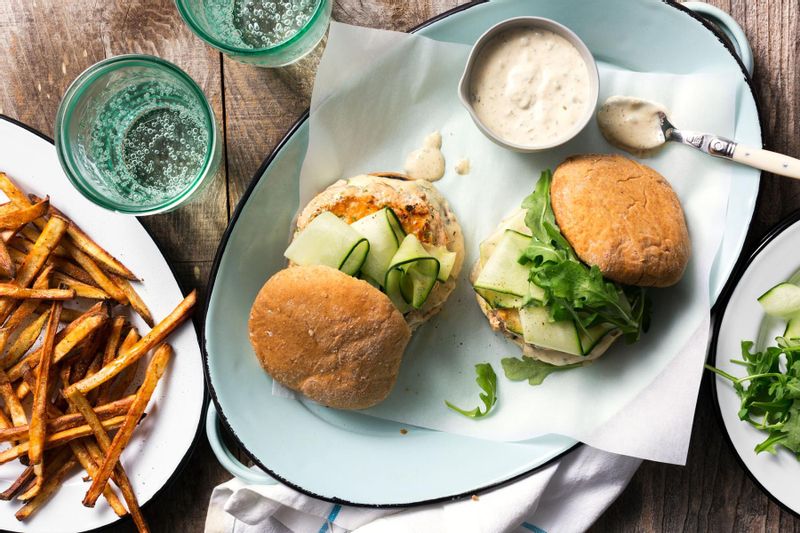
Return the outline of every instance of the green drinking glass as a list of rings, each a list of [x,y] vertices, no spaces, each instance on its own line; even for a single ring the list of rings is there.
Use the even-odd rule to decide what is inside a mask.
[[[331,18],[331,0],[175,0],[179,12],[192,31],[203,41],[238,61],[265,67],[280,67],[295,62],[313,50],[325,34]]]
[[[123,55],[110,58],[93,65],[74,80],[63,97],[56,116],[55,143],[60,162],[69,180],[85,197],[101,207],[124,214],[147,215],[169,211],[189,201],[216,175],[221,159],[221,147],[214,113],[199,86],[185,72],[167,61],[148,55]]]

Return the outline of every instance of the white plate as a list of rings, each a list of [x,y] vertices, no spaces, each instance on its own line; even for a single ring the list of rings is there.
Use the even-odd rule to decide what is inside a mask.
[[[741,340],[756,341],[755,349],[760,350],[774,343],[774,338],[782,334],[785,327],[785,321],[767,317],[756,299],[769,288],[792,277],[800,268],[800,257],[796,254],[800,246],[800,211],[783,222],[767,235],[754,253],[726,303],[722,298],[710,351],[709,363],[735,376],[744,376],[743,367],[729,362],[733,358],[739,358]],[[712,387],[721,419],[730,442],[742,464],[757,484],[774,499],[795,514],[800,513],[800,492],[797,487],[800,476],[800,463],[793,453],[780,446],[775,456],[766,453],[756,454],[753,448],[767,437],[765,433],[738,419],[740,401],[729,381],[716,376]]]
[[[169,266],[151,237],[135,218],[108,212],[87,201],[72,187],[60,168],[52,141],[0,115],[0,169],[26,190],[41,196],[49,195],[53,204],[73,219],[102,246],[122,261],[144,281],[136,287],[157,320],[163,318],[182,300],[182,293]],[[188,457],[198,432],[205,403],[205,390],[200,349],[194,328],[187,322],[168,339],[176,352],[166,374],[156,389],[144,420],[121,457],[141,506],[149,501],[171,478]],[[65,531],[89,531],[115,522],[119,519],[102,498],[94,509],[83,506],[81,502],[88,487],[78,472],[70,477],[46,505],[24,523],[17,521],[13,514],[22,506],[18,501],[0,502],[0,529],[8,531],[42,532]],[[18,461],[0,466],[0,486],[4,490],[22,470]],[[133,321],[142,333],[149,330],[138,316]]]

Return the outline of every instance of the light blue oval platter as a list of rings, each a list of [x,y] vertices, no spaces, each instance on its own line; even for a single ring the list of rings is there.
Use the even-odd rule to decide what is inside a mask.
[[[298,176],[309,138],[308,120],[302,118],[264,163],[239,205],[220,246],[211,275],[204,336],[206,378],[222,424],[228,428],[244,451],[269,475],[305,493],[338,503],[375,506],[406,506],[467,496],[526,475],[576,447],[577,441],[553,434],[524,442],[508,443],[481,440],[417,428],[402,435],[402,425],[356,413],[323,408],[312,403],[273,396],[271,378],[261,369],[248,341],[247,320],[251,303],[267,277],[285,266],[286,232],[298,207]],[[736,139],[756,146],[762,143],[756,104],[744,66],[708,24],[681,5],[655,0],[497,0],[466,5],[419,28],[418,33],[439,40],[470,44],[491,25],[513,16],[532,15],[554,19],[572,29],[584,40],[597,59],[632,70],[650,72],[741,72],[741,88],[736,119]],[[723,243],[713,268],[711,284],[714,297],[720,293],[736,263],[749,226],[759,186],[760,172],[745,167],[735,168]]]

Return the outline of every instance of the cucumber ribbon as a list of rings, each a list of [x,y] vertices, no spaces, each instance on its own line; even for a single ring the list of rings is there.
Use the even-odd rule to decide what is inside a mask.
[[[455,263],[456,255],[443,246],[426,248],[413,234],[406,235],[398,218],[391,208],[386,207],[349,225],[333,213],[325,212],[316,217],[304,230],[297,235],[284,254],[288,259],[299,265],[321,264],[337,268],[350,275],[359,275],[375,287],[383,289],[400,311],[405,312],[422,307],[437,281],[446,282]]]

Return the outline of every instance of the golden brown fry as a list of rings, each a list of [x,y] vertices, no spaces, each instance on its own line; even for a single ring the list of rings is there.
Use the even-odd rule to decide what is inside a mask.
[[[27,207],[22,207],[14,211],[6,213],[0,213],[0,229],[6,230],[18,228],[35,220],[43,216],[47,213],[49,205],[49,199],[45,199],[35,204]]]
[[[77,389],[66,389],[65,394],[71,407],[82,414],[91,428],[97,442],[103,452],[107,454],[111,445],[111,441],[101,421],[97,417],[85,396]],[[137,500],[124,469],[118,462],[114,467],[118,483],[134,522],[140,532],[150,532],[147,524],[142,514]]]
[[[85,284],[98,288],[96,283],[92,277],[82,268],[70,260],[55,256],[51,256],[47,264],[51,264],[55,267],[56,271],[79,281]]]
[[[120,347],[120,343],[123,329],[126,323],[125,317],[117,316],[113,320],[108,329],[109,331],[106,341],[106,345],[103,352],[102,367],[111,362],[116,356]],[[110,396],[110,386],[108,382],[97,389],[98,391],[97,403],[102,404],[106,403],[114,396]]]
[[[92,435],[92,429],[87,423],[79,426],[51,434],[47,435],[45,441],[45,449],[51,449],[62,445],[72,440]],[[0,464],[4,464],[27,454],[29,446],[28,442],[24,442],[10,448],[0,451]],[[117,416],[102,421],[102,426],[106,429],[114,429],[120,426],[124,422],[125,416]]]
[[[105,420],[126,414],[135,397],[133,394],[96,407],[93,409],[100,420]],[[84,420],[83,416],[79,413],[71,413],[51,418],[47,420],[47,433],[50,434],[74,428],[83,424]],[[5,442],[25,438],[29,430],[28,424],[19,426],[4,428],[0,429],[0,442]]]
[[[14,283],[20,287],[29,287],[43,267],[50,254],[66,231],[67,222],[60,218],[53,216],[49,220],[35,244],[33,249],[28,253],[17,271]],[[0,321],[5,320],[12,308],[14,300],[3,297],[0,301]]]
[[[88,273],[101,289],[102,289],[112,298],[122,304],[127,304],[128,300],[124,293],[103,271],[92,258],[73,245],[65,242],[65,248],[72,258]]]
[[[102,326],[108,318],[107,313],[102,306],[94,306],[80,317],[61,330],[57,335],[54,362],[58,363],[63,359],[79,344],[98,328]],[[35,368],[40,354],[40,348],[28,354],[22,361],[17,363],[8,370],[9,377],[13,382],[21,377],[22,364],[27,360],[30,364],[31,368]]]
[[[31,203],[25,193],[4,173],[0,171],[0,189],[17,208],[29,206]]]
[[[133,281],[138,279],[123,263],[118,260],[93,240],[75,223],[55,207],[50,206],[50,212],[63,217],[69,221],[69,226],[67,232],[73,244],[90,256],[106,270]],[[39,197],[33,196],[34,201],[39,201]]]
[[[0,329],[0,353],[4,349],[10,337],[42,303],[37,300],[23,301],[17,306]],[[47,266],[42,271],[32,286],[37,289],[49,287],[49,276],[53,267]]]
[[[24,502],[31,500],[38,494],[43,487],[45,479],[42,463],[37,465],[32,465],[35,478],[33,482],[26,487],[24,492],[18,495],[17,499]],[[71,455],[68,449],[63,448],[54,452],[48,460],[48,466],[51,472],[57,472],[60,467],[69,459]]]
[[[12,388],[8,375],[4,371],[0,370],[0,393],[10,414],[14,426],[27,425],[27,417],[24,409]]]
[[[67,222],[63,219],[59,217],[51,217],[45,226],[42,232],[37,239],[33,247],[28,253],[15,278],[16,284],[21,287],[28,287],[42,268],[50,254],[59,243],[66,230]]]
[[[0,362],[0,367],[5,369],[14,364],[31,348],[38,338],[49,316],[49,310],[35,319],[22,330],[10,347]]]
[[[12,422],[9,419],[3,411],[4,410],[0,409],[0,429],[1,427],[3,431],[4,430],[13,426]]]
[[[69,324],[79,319],[84,313],[84,311],[77,309],[72,308],[64,307],[61,318],[62,322]]]
[[[103,300],[111,298],[106,292],[95,286],[84,283],[76,279],[59,272],[55,272],[53,275],[53,280],[57,283],[62,283],[70,289],[74,290],[75,296],[85,298]]]
[[[113,274],[109,274],[109,276],[114,283],[119,287],[126,296],[131,307],[142,317],[146,324],[152,328],[155,322],[149,309],[139,294],[135,290],[128,280],[120,276]]]
[[[0,297],[4,297],[16,299],[62,300],[68,300],[73,298],[77,295],[74,289],[45,289],[23,288],[13,284],[5,283],[0,283]]]
[[[99,389],[107,388],[106,394],[101,397],[104,403],[110,398],[115,398],[125,395],[130,387],[138,372],[138,368],[142,360],[132,363],[119,374],[114,381],[110,381],[103,384]],[[135,328],[132,328],[126,337],[118,350],[118,354],[123,353],[132,347],[140,338]]]
[[[93,478],[97,470],[98,466],[85,444],[81,439],[68,443],[73,453],[89,476]],[[111,486],[107,484],[103,492],[104,496],[114,511],[119,516],[125,516],[127,511],[121,502]]]
[[[127,366],[137,360],[157,345],[162,343],[168,335],[189,317],[196,302],[196,291],[193,290],[165,319],[160,322],[138,342],[132,347],[103,368],[94,375],[86,378],[70,386],[65,392],[69,396],[70,392],[76,390],[85,393],[97,387],[117,375]]]
[[[21,508],[14,516],[21,521],[28,518],[39,509],[48,501],[70,473],[78,464],[78,460],[73,457],[71,457],[54,472],[52,476],[47,478],[38,494]]]
[[[92,483],[83,501],[84,506],[93,507],[106,485],[116,464],[129,441],[138,423],[148,404],[158,382],[163,375],[172,353],[172,348],[167,344],[162,344],[156,350],[148,366],[143,383],[137,392],[136,397],[127,414],[125,421],[115,436],[110,447],[106,452],[106,456],[97,474],[93,478]]]
[[[0,238],[0,276],[12,278],[16,275],[16,266],[12,258],[5,242]]]
[[[8,501],[15,497],[34,477],[33,466],[28,466],[16,480],[4,491],[0,495],[0,500]]]
[[[53,355],[62,304],[58,302],[54,302],[51,307],[42,347],[35,388],[33,392],[33,404],[31,418],[29,425],[29,441],[30,445],[28,455],[31,464],[35,465],[42,462],[44,443],[46,435],[47,422],[46,418],[47,414],[48,396]]]

